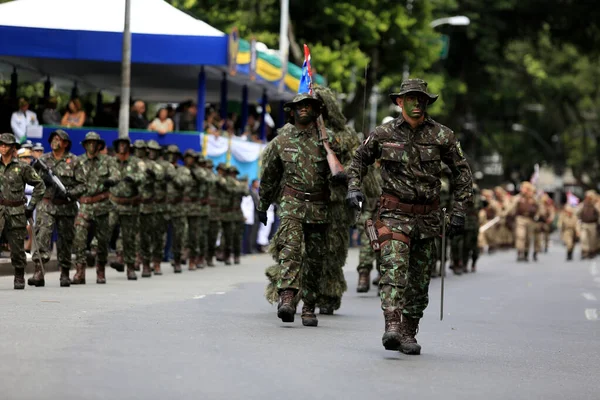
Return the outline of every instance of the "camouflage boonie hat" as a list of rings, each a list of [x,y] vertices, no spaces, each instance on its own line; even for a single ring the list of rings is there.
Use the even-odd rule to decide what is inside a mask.
[[[31,149],[33,148],[33,144],[31,140],[27,140],[26,142],[21,145],[21,147],[27,149]]]
[[[134,141],[133,146],[136,149],[146,149],[147,147],[146,143],[143,140],[139,139]]]
[[[244,176],[239,177],[239,180],[244,182],[248,182],[249,181],[249,177],[246,175],[242,175]]]
[[[165,153],[176,154],[177,154],[180,156],[181,156],[181,152],[178,146],[171,144],[173,145],[168,145],[166,148]]]
[[[227,171],[230,173],[235,173],[236,175],[239,174],[239,170],[233,165],[232,165],[228,167]]]
[[[222,170],[226,172],[228,172],[228,165],[227,167],[226,163],[220,163],[218,164],[216,169],[219,170],[221,169]]]
[[[22,146],[16,141],[15,136],[11,133],[3,133],[1,134],[0,135],[0,143],[3,143],[9,145],[14,145],[18,149]]]
[[[306,101],[311,102],[316,111],[320,113],[323,106],[322,101],[318,99],[313,97],[307,93],[300,93],[295,96],[292,101],[284,103],[284,109],[289,110],[294,109],[295,105],[301,102]]]
[[[116,152],[119,142],[126,142],[131,148],[131,143],[132,145],[130,138],[126,137],[128,138],[118,138],[112,142],[112,145],[115,150]]]
[[[201,152],[197,152],[196,156],[197,158],[198,163],[201,164],[205,163],[207,159],[204,156]]]
[[[188,149],[184,152],[183,156],[184,158],[187,157],[197,158],[197,153],[192,149]]]
[[[439,95],[434,95],[427,92],[427,82],[421,79],[408,79],[402,82],[399,92],[392,93],[389,95],[392,102],[397,105],[396,99],[405,95],[409,93],[421,93],[425,95],[429,98],[428,104],[433,104],[437,99]]]
[[[68,141],[68,144],[66,150],[67,152],[70,151],[72,144],[69,134],[65,131],[61,129],[57,129],[51,133],[48,139],[48,143],[50,144],[55,136],[59,136],[62,140]]]
[[[159,151],[163,149],[161,147],[156,140],[149,140],[146,145],[148,150],[155,150]]]
[[[43,153],[44,149],[44,148],[42,144],[38,142],[37,142],[32,149],[34,151],[42,151]]]
[[[209,168],[213,168],[214,167],[214,163],[212,159],[208,158],[204,161],[205,167]]]
[[[86,142],[91,141],[96,141],[100,142],[103,146],[99,149],[102,150],[107,146],[105,142],[100,136],[98,133],[91,131],[86,134],[86,135],[84,139],[80,144],[84,146]]]

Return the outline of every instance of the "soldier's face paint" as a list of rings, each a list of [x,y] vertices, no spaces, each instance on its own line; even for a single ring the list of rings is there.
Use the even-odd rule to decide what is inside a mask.
[[[427,97],[422,95],[408,94],[404,96],[402,108],[410,118],[417,119],[424,115],[426,111],[428,103]]]
[[[51,149],[54,150],[60,150],[62,146],[62,139],[57,135],[55,135],[52,140],[51,143]]]
[[[136,149],[135,151],[135,155],[140,158],[144,158],[146,155],[146,150],[144,149]]]
[[[185,166],[190,167],[194,164],[194,158],[189,156],[188,156],[184,158],[184,162]]]
[[[118,145],[118,153],[121,154],[125,154],[129,153],[129,144],[126,142],[119,142]]]
[[[313,121],[316,117],[316,114],[313,108],[311,103],[307,102],[301,102],[296,105],[294,112],[294,117],[297,122],[302,125],[306,125]]]
[[[148,158],[152,160],[156,160],[158,158],[158,154],[157,150],[150,149],[149,151],[148,149]]]
[[[171,163],[173,163],[177,161],[178,159],[178,155],[173,153],[169,153],[167,156],[167,160]]]
[[[96,155],[98,153],[100,145],[101,144],[96,141],[92,140],[85,143],[84,147],[88,156],[92,157]]]

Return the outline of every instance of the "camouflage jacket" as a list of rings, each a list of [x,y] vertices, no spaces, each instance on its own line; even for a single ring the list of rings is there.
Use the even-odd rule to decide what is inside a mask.
[[[13,216],[20,215],[24,216],[26,200],[25,195],[25,185],[27,184],[33,187],[33,192],[29,204],[36,206],[40,202],[44,194],[46,188],[42,179],[33,168],[32,166],[13,157],[7,165],[0,161],[0,195],[2,200],[12,202],[16,205],[0,205],[0,217],[4,224],[4,216],[7,215]]]
[[[477,230],[479,227],[479,212],[482,208],[481,194],[474,191],[473,196],[473,201],[467,206],[465,222],[465,230]]]
[[[140,212],[143,214],[153,214],[160,211],[166,195],[166,190],[165,171],[163,166],[159,162],[148,159],[144,159],[145,169],[150,170],[154,172],[154,177],[150,177],[145,171],[145,178],[143,183],[139,189],[142,202],[140,206]]]
[[[328,216],[329,190],[331,174],[326,158],[326,152],[319,140],[317,130],[313,127],[302,131],[289,123],[280,129],[281,133],[265,148],[263,156],[263,168],[259,190],[260,198],[258,210],[266,211],[271,203],[275,203],[283,185],[299,192],[312,194],[316,196],[321,195],[327,199],[318,201],[305,201],[287,194],[282,194],[280,204],[280,218],[293,218],[306,223],[328,223]],[[337,155],[340,151],[339,140],[334,138],[332,132],[328,130],[330,147]]]
[[[161,213],[168,213],[170,206],[167,201],[171,198],[169,195],[169,190],[174,191],[173,187],[169,184],[174,178],[176,171],[175,167],[170,163],[162,158],[155,161],[157,165],[161,167],[163,175],[163,179],[156,182],[154,186],[155,198],[156,212]]]
[[[143,184],[145,180],[145,174],[146,166],[143,160],[134,156],[129,156],[126,160],[122,161],[115,157],[115,164],[120,176],[120,180],[118,184],[110,189],[111,197],[111,201],[114,206],[114,210],[121,214],[129,215],[139,213],[140,209],[140,204],[141,196],[140,188]],[[136,198],[137,202],[133,203],[125,204],[120,204],[121,201],[132,201]],[[124,180],[129,176],[133,181]]]
[[[348,172],[349,178],[349,190],[360,190],[362,177],[366,174],[368,166],[374,163],[376,159],[381,158],[381,172],[383,180],[383,192],[394,196],[404,203],[411,204],[431,204],[440,201],[442,161],[451,169],[453,176],[451,184],[454,189],[454,202],[453,213],[464,218],[468,203],[472,201],[472,175],[459,143],[451,130],[427,116],[422,124],[413,130],[407,122],[401,117],[377,127],[361,145],[354,155],[354,159]],[[441,218],[441,213],[439,209],[427,215],[421,215],[405,213],[399,210],[389,210],[381,209],[381,217],[396,220],[387,222],[411,237],[430,238],[439,234]]]
[[[362,181],[362,191],[365,197],[365,203],[363,206],[363,212],[364,212],[370,215],[377,209],[377,205],[382,191],[381,187],[382,183],[380,169],[372,165],[368,167],[368,170]]]
[[[219,178],[213,170],[207,170],[206,177],[208,193],[209,213],[209,221],[220,221],[221,217],[219,193],[217,190],[217,182]]]
[[[81,196],[90,197],[109,192],[104,186],[105,180],[110,179],[117,181],[120,179],[120,174],[115,162],[115,158],[100,154],[91,159],[85,154],[78,157],[75,162],[75,179],[79,182],[85,183],[85,192]],[[108,199],[91,204],[80,203],[79,214],[83,215],[85,219],[89,219],[106,214],[113,208],[112,204]]]
[[[204,168],[196,165],[190,168],[189,167],[185,167],[190,173],[190,181],[188,191],[184,201],[186,204],[186,216],[201,216],[202,214],[201,194],[200,192],[202,183],[204,179]]]
[[[55,197],[57,189],[54,185],[47,185],[44,196],[44,200],[38,207],[39,210],[51,215],[66,216],[76,216],[78,211],[77,203],[75,200],[85,192],[85,186],[84,182],[78,182],[75,178],[75,166],[77,157],[73,154],[69,152],[65,152],[61,158],[57,160],[51,151],[42,155],[40,158],[52,171],[52,172],[61,182],[67,189],[74,200],[70,203],[64,204],[58,204],[51,202]],[[62,203],[64,201],[56,201]]]
[[[236,222],[244,222],[245,220],[242,210],[241,206],[242,198],[245,196],[249,195],[249,190],[246,184],[234,178],[230,178],[233,180],[233,184],[235,184],[235,189],[232,194],[233,208],[233,213],[232,220]]]
[[[208,216],[210,212],[209,196],[210,188],[210,179],[209,174],[211,174],[207,169],[203,167],[198,167],[195,178],[198,183],[198,201],[200,212],[200,216]]]
[[[189,169],[181,165],[175,165],[174,167],[172,179],[169,180],[167,193],[169,214],[173,217],[183,217],[187,215],[186,209],[188,208],[189,204],[184,202],[184,198],[189,196],[189,194],[193,180]]]
[[[235,187],[230,180],[226,177],[217,175],[216,184],[216,189],[217,201],[219,205],[220,211],[220,219],[223,221],[232,221],[232,211],[233,213],[232,204],[232,195]]]

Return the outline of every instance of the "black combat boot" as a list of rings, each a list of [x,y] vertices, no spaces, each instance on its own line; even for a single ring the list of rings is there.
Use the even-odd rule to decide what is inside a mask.
[[[35,264],[34,275],[30,278],[27,280],[28,285],[38,287],[43,287],[45,286],[45,282],[43,270],[42,266],[39,262],[35,262]]]
[[[239,265],[241,263],[240,256],[241,255],[234,255],[234,263],[235,265]]]
[[[85,284],[86,282],[86,276],[85,278],[86,272],[86,265],[82,264],[76,264],[76,272],[71,282],[72,285]]]
[[[96,247],[91,247],[91,248],[86,254],[86,261],[87,265],[96,265],[97,249]]]
[[[215,267],[214,261],[213,260],[213,256],[209,256],[207,257],[207,261],[206,263],[207,267]]]
[[[14,289],[17,290],[21,290],[25,289],[25,268],[15,268],[14,275]]]
[[[105,267],[105,265],[98,264],[96,267],[97,279],[97,284],[106,284]]]
[[[533,261],[537,262],[538,261],[537,259],[537,255],[538,253],[534,251],[533,254]]]
[[[569,251],[568,249],[567,256],[567,261],[572,261],[573,257],[572,258],[573,254],[573,250],[571,248]]]
[[[181,260],[179,259],[174,259],[173,263],[174,273],[182,273]]]
[[[130,280],[137,280],[137,276],[135,272],[135,269],[134,264],[128,264],[127,267],[127,279]]]
[[[111,261],[110,267],[120,272],[124,272],[125,270],[124,260],[122,252],[117,252],[116,255],[116,261],[112,262]]]
[[[231,254],[230,250],[225,250],[223,254],[223,260],[225,265],[232,265],[231,258]]]
[[[61,267],[60,282],[60,287],[70,287],[71,282],[69,278],[70,267]]]
[[[143,268],[141,276],[143,278],[151,277],[152,276],[152,272],[150,267],[150,263],[148,262],[143,262]]]
[[[392,311],[384,311],[385,327],[385,332],[382,338],[383,347],[387,350],[391,350],[396,351],[400,349],[401,343],[401,311],[397,309]]]
[[[367,268],[362,268],[358,270],[358,280],[357,289],[356,289],[358,293],[365,293],[369,291],[370,287],[370,272]]]
[[[284,322],[294,322],[294,318],[296,309],[293,305],[294,303],[294,299],[296,294],[294,290],[290,289],[286,289],[279,292],[279,302],[277,312],[277,316]]]
[[[313,305],[307,305],[306,303],[303,305],[301,317],[302,319],[302,324],[305,326],[314,326],[314,327],[318,326],[318,320],[315,314],[315,306]]]
[[[529,253],[526,249],[526,251],[524,251],[523,256],[523,261],[528,262],[529,262]]]
[[[475,273],[477,271],[477,267],[476,266],[478,258],[473,258],[472,260],[471,273]]]
[[[417,342],[415,337],[418,331],[419,319],[403,316],[401,327],[401,342],[400,351],[405,354],[410,355],[419,355],[421,351],[421,346]]]
[[[204,256],[199,256],[197,262],[197,268],[202,269],[206,267],[206,262]]]

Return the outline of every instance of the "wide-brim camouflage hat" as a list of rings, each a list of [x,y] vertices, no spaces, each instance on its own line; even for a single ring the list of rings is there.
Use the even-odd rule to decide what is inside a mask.
[[[191,157],[195,159],[197,158],[197,153],[192,149],[188,149],[183,153],[183,157]]]
[[[140,139],[133,141],[133,147],[136,149],[146,149],[147,147],[147,143]]]
[[[207,158],[204,163],[205,163],[205,166],[208,167],[212,168],[214,167],[214,163],[212,159]]]
[[[284,109],[290,110],[294,108],[297,103],[304,102],[308,102],[312,103],[314,109],[319,113],[321,113],[323,105],[323,102],[307,93],[300,93],[295,96],[292,100],[284,104]]]
[[[159,151],[162,150],[162,149],[158,142],[154,140],[149,140],[146,144],[148,149],[151,150],[155,150]]]
[[[103,146],[99,149],[102,150],[106,147],[106,143],[105,142],[100,136],[98,133],[91,131],[86,134],[86,135],[84,139],[81,143],[82,146],[85,146],[85,143],[89,141],[95,141],[100,142]]]
[[[48,143],[51,144],[52,140],[53,140],[54,136],[58,136],[63,140],[67,141],[68,143],[66,150],[68,152],[70,151],[72,144],[69,134],[65,131],[61,129],[57,129],[51,133],[48,139]]]
[[[226,172],[228,171],[228,165],[227,167],[226,163],[220,163],[218,164],[216,169],[218,170],[222,170]]]
[[[3,143],[7,145],[14,145],[18,150],[21,146],[16,140],[14,134],[10,133],[3,133],[1,134],[0,135],[0,143]]]
[[[396,99],[410,93],[420,93],[425,95],[429,98],[428,104],[432,104],[436,101],[439,96],[432,94],[427,91],[427,82],[421,79],[408,79],[402,82],[399,92],[394,92],[389,95],[391,100],[395,104],[397,104]]]
[[[177,155],[181,156],[181,152],[178,146],[176,145],[170,144],[172,145],[168,145],[165,151],[166,153],[171,154],[177,154]]]
[[[239,174],[239,170],[234,166],[232,165],[230,166],[229,166],[227,171],[230,173],[235,173],[236,175]]]
[[[115,150],[118,148],[118,144],[121,142],[126,142],[130,148],[132,144],[130,138],[118,138],[115,140],[113,140],[112,145]]]

